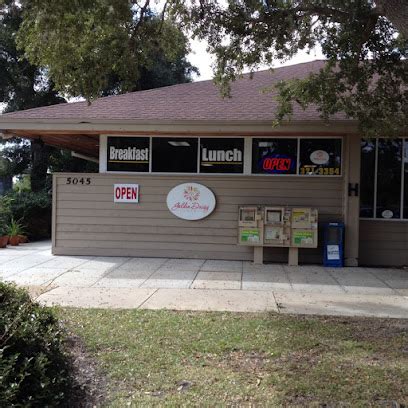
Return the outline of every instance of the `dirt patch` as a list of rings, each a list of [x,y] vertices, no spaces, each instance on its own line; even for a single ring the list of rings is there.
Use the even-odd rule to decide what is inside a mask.
[[[236,372],[255,373],[262,372],[267,364],[270,363],[271,359],[267,354],[256,352],[246,352],[239,350],[234,350],[222,356],[209,354],[199,357],[204,359],[206,365],[219,368],[230,369]]]
[[[102,373],[97,361],[88,354],[82,340],[77,336],[70,334],[67,339],[67,347],[72,360],[74,380],[74,392],[69,403],[69,406],[81,408],[92,408],[97,406],[101,406],[106,399],[107,391],[107,379]]]
[[[255,373],[264,370],[266,365],[271,361],[270,357],[266,354],[257,352],[253,352],[233,351],[226,356],[223,360],[227,365],[235,371],[247,372],[251,372]]]
[[[393,319],[366,319],[368,320],[352,321],[349,323],[351,328],[351,335],[354,340],[363,341],[367,341],[383,339],[384,340],[401,336],[408,335],[408,320]]]

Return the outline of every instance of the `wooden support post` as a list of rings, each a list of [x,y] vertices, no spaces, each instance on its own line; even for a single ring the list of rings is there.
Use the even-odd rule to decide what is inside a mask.
[[[261,246],[254,246],[254,261],[253,259],[254,264],[257,264],[262,265],[263,263],[263,247]]]
[[[296,247],[289,247],[288,261],[288,265],[291,266],[298,266],[298,248]]]
[[[345,236],[344,261],[346,266],[354,267],[358,266],[359,248],[360,200],[359,194],[360,176],[361,139],[356,135],[349,135],[347,139],[348,141],[347,148],[348,146],[345,162],[344,209]],[[350,187],[354,188],[354,191],[349,191]]]

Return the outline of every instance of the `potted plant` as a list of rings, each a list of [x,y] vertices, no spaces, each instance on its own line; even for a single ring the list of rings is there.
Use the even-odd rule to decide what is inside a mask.
[[[27,236],[23,234],[24,235],[19,234],[21,235],[18,235],[19,239],[19,243],[25,243],[29,242],[28,238]]]
[[[18,237],[24,233],[23,227],[19,221],[14,220],[14,218],[11,218],[11,220],[8,226],[8,230],[9,240],[10,245],[15,246],[19,245],[21,239]]]
[[[9,238],[5,224],[1,220],[0,223],[0,248],[4,248],[7,246]]]

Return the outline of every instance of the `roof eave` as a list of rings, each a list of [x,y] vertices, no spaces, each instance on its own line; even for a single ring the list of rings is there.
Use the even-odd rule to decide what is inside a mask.
[[[331,132],[335,131],[348,132],[355,132],[357,129],[357,122],[350,120],[334,120],[326,121],[320,120],[286,121],[277,126],[274,125],[273,120],[196,120],[192,121],[172,120],[121,120],[103,119],[99,120],[79,119],[14,119],[0,116],[0,133],[18,133],[18,131],[59,132],[63,131],[67,133],[71,132],[98,133],[103,134],[119,132],[165,132],[166,130],[173,131],[192,131],[210,130],[219,132],[228,131],[272,131],[276,132],[283,131],[290,131],[296,129],[303,128],[309,131],[317,130]]]

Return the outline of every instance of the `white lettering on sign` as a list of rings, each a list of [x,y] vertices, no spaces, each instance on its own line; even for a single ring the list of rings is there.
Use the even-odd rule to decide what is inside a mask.
[[[203,185],[195,183],[184,183],[173,188],[167,195],[167,205],[170,212],[179,218],[187,220],[199,220],[204,218],[211,214],[215,210],[216,200],[212,191]]]
[[[204,162],[235,162],[239,163],[242,162],[242,151],[236,148],[232,150],[215,150],[204,148],[202,148],[201,161]]]
[[[137,184],[115,184],[114,187],[114,202],[117,203],[139,203],[139,185]]]
[[[129,147],[125,149],[119,149],[111,146],[109,150],[109,161],[147,161],[149,158],[149,148],[140,149],[133,147]]]

